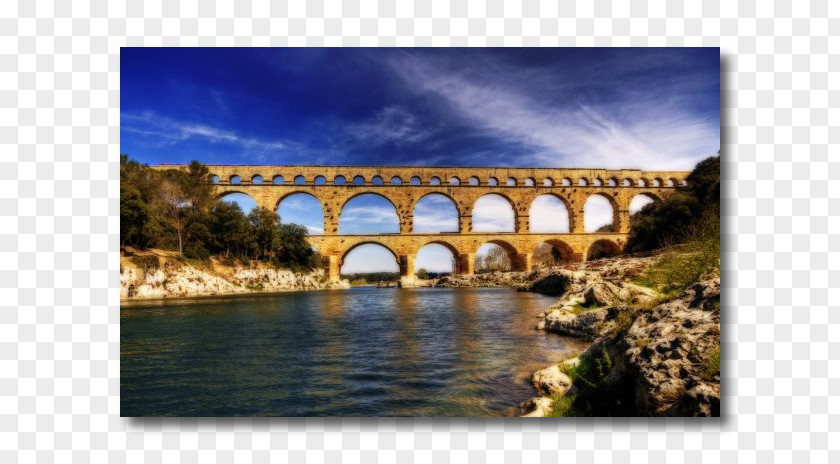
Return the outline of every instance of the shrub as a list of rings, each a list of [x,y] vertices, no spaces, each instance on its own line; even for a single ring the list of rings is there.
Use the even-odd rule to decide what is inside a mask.
[[[709,158],[699,163],[686,179],[689,183],[689,187],[680,187],[678,191],[660,203],[651,203],[631,217],[631,230],[625,250],[629,252],[649,251],[665,246],[684,243],[690,239],[692,226],[706,215],[710,214],[719,219],[720,213],[720,156]]]
[[[704,275],[720,271],[720,224],[718,218],[709,213],[696,223],[687,234],[690,240],[686,245],[666,252],[651,266],[641,275],[635,279],[636,283],[659,291],[666,294],[671,294],[682,291],[689,285],[700,280]]]

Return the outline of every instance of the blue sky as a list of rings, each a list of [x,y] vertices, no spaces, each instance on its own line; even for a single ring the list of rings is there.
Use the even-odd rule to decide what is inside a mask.
[[[696,162],[719,151],[720,141],[720,61],[718,48],[680,48],[658,49],[618,48],[455,49],[123,48],[121,52],[121,151],[144,163],[185,163],[193,159],[213,163],[595,167],[658,169],[691,169]],[[359,212],[346,216],[344,230],[367,231],[387,225],[387,204],[375,198],[358,202]],[[433,202],[425,208],[439,216],[426,220],[424,227],[449,227],[444,213]],[[504,204],[489,200],[488,223],[505,223]],[[281,210],[283,219],[303,221],[311,208]]]

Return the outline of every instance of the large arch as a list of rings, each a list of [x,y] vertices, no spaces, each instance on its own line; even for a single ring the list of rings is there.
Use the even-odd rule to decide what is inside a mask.
[[[359,234],[400,233],[400,220],[397,207],[388,197],[378,193],[367,191],[358,193],[348,198],[342,205],[339,211],[338,218],[339,233]],[[375,227],[370,224],[377,224],[383,227]],[[350,203],[356,203],[355,207]],[[360,211],[354,211],[358,207]],[[391,207],[387,208],[386,203]]]
[[[438,274],[443,273],[460,273],[461,271],[458,261],[459,257],[458,250],[451,244],[445,241],[438,240],[434,240],[425,243],[418,248],[415,253],[414,263],[414,267],[411,271],[415,274],[422,268],[429,272]]]
[[[471,231],[498,232],[514,232],[516,227],[515,220],[515,211],[514,202],[507,196],[496,192],[492,192],[481,196],[474,203],[472,209],[472,224]]]
[[[310,235],[323,235],[325,227],[323,206],[318,197],[307,192],[295,191],[282,196],[277,202],[275,206],[275,210],[279,217],[281,223],[288,223],[298,224],[306,227]]]
[[[649,204],[662,202],[661,201],[660,197],[652,193],[648,192],[644,192],[636,194],[632,197],[628,205],[628,211],[631,216],[639,211]]]
[[[339,265],[340,274],[353,273],[384,272],[400,272],[400,266],[399,257],[395,251],[386,245],[375,241],[363,241],[352,245],[341,254]],[[385,256],[387,256],[380,251],[384,249],[393,259],[393,267],[390,261],[383,262],[376,260]],[[358,263],[354,262],[354,253],[361,258]]]
[[[495,270],[508,271],[520,270],[519,257],[516,248],[507,241],[500,239],[493,239],[485,242],[480,245],[475,254],[475,258],[474,268],[476,273],[491,272]],[[504,251],[506,259],[495,255],[497,251],[493,249],[496,248]],[[493,259],[487,259],[488,256]]]
[[[587,198],[584,207],[584,231],[588,233],[597,232],[618,232],[618,215],[619,209],[615,199],[610,195],[603,193],[594,193]],[[609,219],[606,218],[609,214]]]
[[[572,230],[572,219],[569,213],[570,206],[565,198],[559,195],[549,193],[537,196],[531,203],[529,210],[529,216],[530,220],[529,229],[530,232],[550,232],[567,233]]]
[[[219,193],[216,197],[216,200],[237,204],[246,216],[249,214],[251,210],[258,207],[258,204],[254,198],[245,192],[239,191],[227,191]]]
[[[422,196],[416,201],[412,210],[413,223],[413,228],[412,232],[455,232],[459,231],[459,217],[460,213],[457,204],[451,196],[442,192],[432,192]]]
[[[610,240],[602,239],[594,242],[588,247],[586,258],[587,261],[595,260],[619,255],[621,253],[621,249],[618,244]]]
[[[533,251],[533,267],[548,267],[570,263],[577,262],[581,260],[580,254],[576,254],[570,245],[563,241],[558,239],[551,239],[538,243]]]

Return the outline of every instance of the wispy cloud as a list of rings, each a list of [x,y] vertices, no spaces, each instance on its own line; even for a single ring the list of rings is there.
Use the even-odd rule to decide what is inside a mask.
[[[195,139],[213,143],[225,143],[238,145],[249,149],[270,150],[284,150],[288,146],[279,140],[265,140],[257,138],[243,136],[234,131],[193,122],[175,120],[170,118],[164,117],[152,112],[144,112],[137,114],[121,114],[121,129],[138,134],[156,137],[161,141],[170,144]]]
[[[418,91],[441,99],[465,121],[488,134],[502,140],[521,144],[524,148],[521,156],[526,163],[535,165],[612,167],[669,168],[689,169],[701,158],[715,153],[719,147],[719,121],[706,120],[685,110],[678,99],[670,99],[651,93],[606,105],[593,104],[574,94],[564,96],[566,100],[558,105],[556,94],[546,102],[528,88],[528,82],[516,83],[516,79],[508,79],[503,82],[489,78],[481,80],[446,71],[423,59],[409,55],[388,60],[391,67],[411,87]],[[500,162],[496,158],[487,162]]]
[[[434,194],[422,198],[417,204],[414,211],[413,227],[415,231],[422,232],[445,232],[458,230],[458,214],[457,209],[451,200],[442,195]]]
[[[436,132],[436,128],[420,120],[417,116],[398,106],[387,106],[379,111],[372,119],[362,122],[345,124],[345,130],[352,137],[363,143],[378,146],[392,144],[396,146],[410,145],[422,142],[429,138]]]

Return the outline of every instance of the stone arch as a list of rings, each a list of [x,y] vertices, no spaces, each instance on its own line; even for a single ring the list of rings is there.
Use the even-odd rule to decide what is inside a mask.
[[[570,245],[562,240],[556,239],[550,239],[537,243],[533,252],[533,263],[535,267],[548,267],[556,265],[581,261],[580,253],[576,254]],[[543,256],[540,249],[543,245],[547,245],[548,251],[547,256]]]
[[[441,179],[437,176],[433,176],[430,178],[429,185],[435,185],[433,186],[441,185]]]
[[[617,187],[619,184],[618,179],[615,177],[611,177],[607,179],[606,184],[609,187]]]
[[[598,197],[606,199],[610,206],[612,217],[612,232],[617,232],[619,229],[619,214],[620,208],[615,198],[611,195],[601,192],[596,192],[587,197],[584,203],[584,228],[587,232],[597,232],[594,230],[586,230],[590,228],[586,222],[586,208],[589,203],[590,199]]]
[[[346,198],[338,209],[336,216],[338,229],[339,233],[347,233],[342,231],[342,219],[344,219],[344,225],[347,226],[348,219],[344,214],[347,207],[350,202],[359,197],[366,195],[377,197],[385,200],[393,209],[397,229],[393,232],[388,231],[370,232],[373,235],[380,234],[399,233],[401,230],[401,226],[403,215],[403,213],[395,202],[390,198],[380,193],[369,190],[365,190],[354,194]],[[383,228],[389,228],[392,224],[383,222],[382,224],[386,224],[389,226]]]
[[[306,227],[311,235],[322,235],[326,230],[326,223],[324,201],[313,193],[299,190],[295,190],[281,196],[274,205],[274,210],[280,217],[281,223],[297,223]],[[308,218],[301,218],[289,220],[287,214],[280,212],[282,204],[293,196],[302,196],[307,198],[314,199],[318,206],[319,212],[317,216],[320,219],[313,223],[306,223]],[[312,209],[303,204],[304,208],[298,207],[292,209],[292,215],[305,215],[305,213],[300,213],[301,209],[308,211]]]
[[[528,232],[551,232],[568,233],[572,231],[574,226],[574,215],[571,213],[572,211],[571,205],[568,199],[557,193],[550,192],[536,196],[530,203],[528,211],[528,214],[531,219]],[[557,199],[561,202],[564,209],[565,209],[566,221],[569,227],[565,230],[548,230],[542,231],[543,230],[534,231],[534,219],[536,216],[533,212],[534,205],[540,197],[552,197]]]
[[[305,176],[301,175],[298,175],[294,177],[294,184],[299,185],[304,185],[306,182]]]
[[[261,175],[257,174],[256,174],[251,177],[251,184],[255,185],[259,185],[262,184],[263,180],[263,178]]]
[[[578,181],[578,185],[581,186],[588,186],[589,184],[589,180],[585,177],[581,177]]]
[[[630,187],[633,186],[633,180],[629,178],[625,178],[622,182],[622,186],[626,187]]]
[[[384,181],[382,177],[378,175],[375,175],[371,180],[371,184],[374,185],[384,185]]]
[[[474,260],[474,268],[478,273],[480,266],[480,256],[479,252],[484,245],[491,244],[501,247],[505,252],[509,261],[509,271],[516,271],[521,269],[521,265],[517,249],[509,242],[503,239],[492,239],[479,244],[476,250]]]
[[[315,177],[313,183],[315,185],[326,185],[326,180],[325,176],[321,175],[319,175]]]
[[[653,187],[662,187],[663,183],[661,178],[653,178],[650,184]]]
[[[490,177],[488,180],[488,184],[486,185],[494,186],[498,186],[498,179],[495,177]]]
[[[461,181],[459,177],[457,176],[452,176],[449,181],[449,185],[453,185],[456,186],[461,184]]]
[[[393,176],[390,181],[390,185],[402,185],[402,181],[401,177],[397,176]]]
[[[254,197],[247,193],[243,191],[235,190],[228,190],[220,193],[216,195],[216,201],[224,201],[224,198],[233,195],[242,195],[250,199],[254,204],[253,208],[259,208],[260,206]],[[244,213],[247,215],[250,211],[246,211],[245,208],[242,208]],[[234,201],[234,203],[239,203]]]
[[[572,180],[570,179],[572,178],[566,177],[561,180],[561,185],[564,186],[571,186],[572,184]]]
[[[365,185],[366,181],[364,177],[360,175],[357,175],[353,177],[352,184],[355,185]]]
[[[647,179],[645,178],[639,178],[637,182],[637,186],[640,187],[647,187],[649,183]]]
[[[484,194],[474,200],[471,207],[469,209],[472,215],[473,219],[472,223],[470,227],[470,231],[475,231],[475,219],[477,208],[476,208],[481,200],[486,198],[495,196],[500,197],[506,201],[510,209],[512,217],[512,226],[511,230],[486,230],[486,232],[512,232],[516,230],[516,218],[517,214],[516,203],[513,199],[506,195],[495,191],[491,191]],[[484,215],[482,213],[478,216]]]
[[[636,194],[631,197],[628,203],[627,209],[630,215],[632,215],[639,211],[643,208],[648,204],[653,203],[659,203],[662,201],[660,197],[654,193],[648,192],[641,192]]]
[[[673,178],[668,178],[666,182],[666,186],[669,187],[675,187],[679,185],[679,183],[677,179]]]
[[[524,183],[525,186],[535,186],[536,184],[536,182],[534,178],[532,177],[526,177]]]
[[[214,174],[212,174],[209,176],[209,180],[211,184],[219,184],[220,180],[219,176]]]
[[[229,183],[232,184],[237,185],[241,184],[241,177],[238,175],[234,174],[229,177]]]
[[[337,175],[334,179],[333,181],[333,185],[346,185],[346,180],[345,176],[341,175]]]
[[[604,184],[601,178],[597,177],[593,179],[592,184],[594,186],[595,186],[599,187],[604,185]]]
[[[546,177],[543,181],[543,186],[553,186],[554,184],[554,180],[550,177]]]
[[[380,193],[374,191],[366,190],[361,192],[355,193],[345,199],[344,199],[338,212],[339,216],[346,205],[352,200],[360,196],[365,195],[372,195],[383,198],[386,200],[394,207],[395,211],[398,211],[398,207],[396,203],[388,197]]]
[[[421,185],[422,183],[422,182],[421,178],[417,176],[413,176],[410,180],[410,185]]]
[[[516,186],[517,184],[517,179],[514,177],[508,177],[506,181],[506,185],[509,186]]]
[[[480,185],[481,183],[479,178],[475,176],[473,176],[469,178],[468,183],[469,185],[476,186]]]
[[[441,196],[447,199],[451,204],[455,212],[455,222],[453,232],[459,232],[460,222],[461,208],[459,208],[458,202],[449,194],[442,191],[434,191],[425,194],[415,200],[411,205],[411,213],[413,228],[412,232],[419,231],[417,227],[417,207],[423,199],[432,196]],[[426,232],[450,232],[448,231],[432,231],[430,230]]]
[[[375,240],[365,240],[352,244],[341,253],[339,263],[339,269],[344,265],[347,258],[350,253],[354,250],[363,245],[371,244],[379,246],[389,251],[394,258],[396,264],[399,269],[400,265],[400,261],[399,256],[392,248],[385,244]]]
[[[607,239],[601,239],[592,243],[587,250],[586,261],[595,260],[607,257],[617,256],[621,253],[621,249],[617,243]]]
[[[450,272],[454,274],[458,274],[463,272],[462,268],[461,255],[456,247],[450,243],[444,240],[431,240],[424,243],[415,249],[412,254],[414,258],[414,269],[410,269],[412,274],[416,273],[421,268],[419,263],[422,251],[428,247],[434,248],[439,246],[445,249],[449,252],[451,258],[450,263],[452,267]],[[431,271],[434,272],[441,272],[439,271]]]
[[[274,175],[272,179],[272,183],[275,185],[280,185],[284,184],[285,181],[284,176],[280,175]]]

